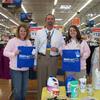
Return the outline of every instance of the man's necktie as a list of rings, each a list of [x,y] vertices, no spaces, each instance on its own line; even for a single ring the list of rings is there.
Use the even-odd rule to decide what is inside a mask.
[[[51,39],[51,34],[50,36],[51,32],[48,32],[47,36],[47,40],[50,41]]]
[[[48,32],[47,37],[47,48],[51,48],[51,32]]]

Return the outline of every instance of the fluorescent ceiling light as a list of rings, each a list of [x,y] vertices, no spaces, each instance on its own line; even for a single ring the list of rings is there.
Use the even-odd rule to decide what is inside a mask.
[[[90,19],[91,20],[93,20],[99,17],[100,17],[100,14]]]
[[[95,24],[97,25],[93,25],[96,26],[100,25],[100,23]]]
[[[67,10],[71,8],[71,5],[62,5],[61,4],[60,9],[64,9]]]
[[[99,17],[100,17],[100,14],[90,19],[90,21],[95,19]],[[84,22],[80,25],[79,26],[79,27],[85,24]],[[95,25],[94,24],[94,26],[95,26]]]
[[[73,16],[64,23],[64,26],[70,21],[78,14],[76,12]]]
[[[88,16],[91,17],[93,17],[93,16],[92,12],[91,14],[86,15]]]
[[[90,19],[91,20],[93,20],[97,18],[98,17],[100,17],[100,14]],[[82,31],[88,29],[88,27],[84,28],[80,31]],[[100,25],[100,23],[96,23],[98,24],[94,25],[94,27]],[[84,22],[84,24],[85,24],[85,23]]]
[[[79,31],[82,31],[88,29],[88,27],[84,28]]]
[[[59,18],[54,19],[57,21],[62,21],[64,19]]]
[[[59,0],[54,0],[54,5],[56,5],[58,1]]]
[[[92,17],[96,15],[96,13],[89,13],[85,16]]]
[[[0,13],[1,15],[5,17],[5,18],[10,20],[12,22],[18,26],[19,24],[14,21],[13,20],[8,18],[6,15],[1,12]]]
[[[84,22],[79,25],[77,26],[79,27],[85,24]]]
[[[87,27],[80,30],[81,31],[88,29],[90,27]],[[93,25],[96,26],[100,25],[100,23],[95,24],[97,25]]]
[[[79,31],[83,31],[89,28],[90,27],[87,27],[82,29]],[[100,23],[95,24],[97,25],[93,25],[96,26],[100,25]]]
[[[7,19],[8,19],[8,16],[7,16],[1,12],[0,13],[1,15]]]
[[[0,26],[2,26],[9,29],[9,27],[1,23],[0,22]]]
[[[20,25],[14,21],[15,20],[9,19],[10,21],[18,26]]]
[[[84,22],[80,25],[84,25],[85,23]]]
[[[27,12],[27,11],[24,6],[25,5],[21,4],[21,7],[26,14]]]
[[[77,11],[80,12],[89,4],[94,0],[89,0]]]
[[[82,24],[77,27],[79,27],[85,24],[84,21]]]
[[[83,10],[86,6],[92,2],[92,0],[88,0],[76,13],[74,13],[74,15],[64,23],[64,26],[70,21],[77,15],[77,12],[79,12]]]
[[[54,15],[55,9],[52,9],[52,15]]]

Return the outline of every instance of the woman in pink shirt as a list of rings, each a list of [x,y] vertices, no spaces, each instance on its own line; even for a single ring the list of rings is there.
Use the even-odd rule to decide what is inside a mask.
[[[80,49],[80,53],[81,57],[80,60],[81,58],[81,72],[69,72],[65,73],[68,75],[69,74],[73,74],[78,80],[81,76],[82,77],[86,75],[86,60],[90,55],[90,49],[86,41],[81,39],[81,37],[79,29],[78,30],[77,26],[73,25],[69,27],[71,28],[68,29],[68,36],[65,41],[66,42],[65,45],[64,45],[60,48],[60,52],[62,56],[62,50],[67,49]]]
[[[24,67],[20,68],[17,67],[17,55],[18,55],[20,51],[18,50],[18,46],[32,46],[31,41],[28,39],[29,35],[28,28],[24,25],[20,25],[17,30],[17,32],[16,37],[15,37],[8,41],[8,42],[4,50],[4,56],[8,57],[10,60],[9,67],[10,65],[11,72],[11,76],[13,85],[14,99],[15,100],[25,100],[25,97],[28,86],[29,72],[29,68]]]

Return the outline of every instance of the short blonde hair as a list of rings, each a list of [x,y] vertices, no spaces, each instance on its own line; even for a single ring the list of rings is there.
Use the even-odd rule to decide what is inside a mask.
[[[22,25],[18,26],[16,34],[17,39],[18,38],[20,38],[19,31],[22,26],[26,31],[26,34],[27,32],[25,39],[24,37],[25,40],[29,38],[29,27],[28,29],[27,25],[21,24]]]

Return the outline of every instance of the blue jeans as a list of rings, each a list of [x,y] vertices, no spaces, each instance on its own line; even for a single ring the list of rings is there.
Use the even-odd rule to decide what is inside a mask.
[[[27,91],[28,86],[29,72],[30,71],[21,71],[11,70],[11,75],[13,88],[14,100],[25,100],[25,96]]]

